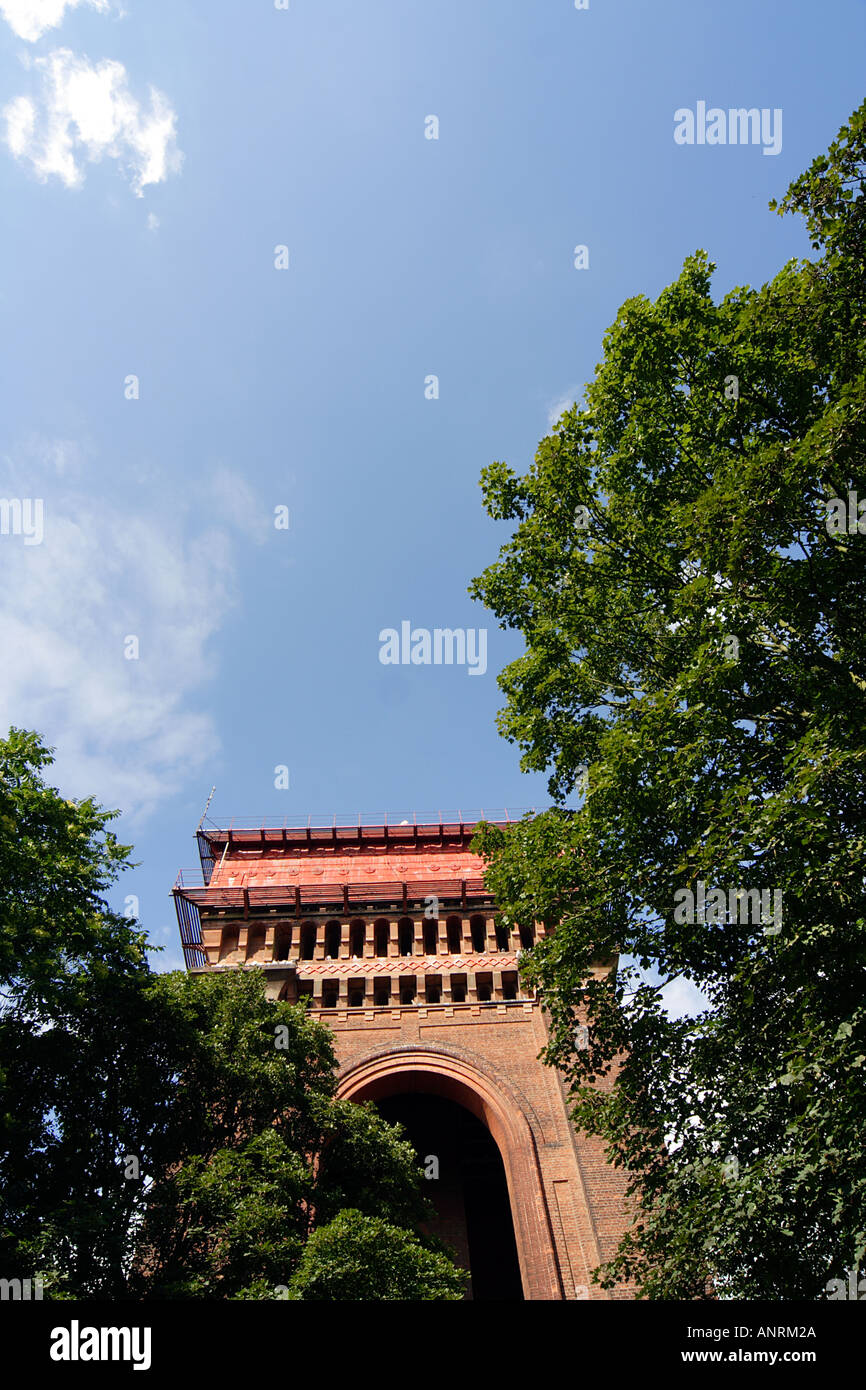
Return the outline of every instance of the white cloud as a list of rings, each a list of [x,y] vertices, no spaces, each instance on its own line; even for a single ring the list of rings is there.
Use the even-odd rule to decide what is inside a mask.
[[[124,64],[106,59],[94,64],[64,48],[31,62],[39,87],[38,93],[15,97],[4,109],[7,146],[16,158],[29,162],[42,182],[56,175],[70,189],[84,182],[84,164],[97,162],[106,156],[118,160],[138,197],[146,186],[161,182],[179,169],[183,158],[176,145],[176,115],[165,96],[153,87],[149,88],[149,107],[145,107],[130,93]]]
[[[578,388],[570,388],[566,393],[549,404],[547,411],[547,421],[549,429],[553,429],[562,414],[573,406],[578,396]]]
[[[0,593],[0,733],[12,724],[37,730],[58,750],[52,776],[70,796],[92,795],[139,820],[179,791],[211,760],[219,742],[212,716],[202,709],[202,687],[217,671],[210,647],[235,596],[235,534],[229,528],[198,520],[166,502],[166,488],[139,490],[128,507],[72,485],[63,464],[70,447],[45,445],[21,467],[4,468],[3,494],[44,498],[44,538],[41,545],[24,546],[22,536],[0,535],[4,580]],[[124,640],[133,634],[139,640],[139,660],[124,658]]]
[[[32,457],[38,461],[40,468],[55,472],[58,477],[79,475],[86,464],[85,454],[78,442],[64,439],[47,439],[35,433],[28,440],[24,450],[27,457]]]
[[[44,33],[62,23],[66,10],[76,8],[83,2],[102,13],[109,13],[109,0],[0,0],[0,13],[17,36],[31,42],[38,40]]]
[[[710,1006],[710,1002],[692,982],[680,976],[666,984],[659,993],[666,1012],[670,1018],[676,1019],[699,1014]]]
[[[153,212],[149,212],[147,220],[147,228],[151,231],[156,231],[160,225],[160,220]]]

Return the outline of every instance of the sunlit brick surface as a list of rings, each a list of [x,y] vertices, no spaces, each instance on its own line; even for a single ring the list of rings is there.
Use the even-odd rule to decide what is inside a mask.
[[[328,831],[209,832],[203,851],[205,886],[176,888],[180,910],[200,916],[200,936],[193,935],[187,958],[204,970],[263,966],[271,998],[304,999],[334,1032],[342,1095],[361,1101],[421,1091],[458,1102],[484,1122],[498,1145],[505,1167],[524,1295],[528,1299],[592,1299],[609,1296],[590,1283],[590,1270],[611,1253],[624,1226],[621,1174],[605,1163],[601,1146],[576,1134],[568,1119],[565,1092],[558,1075],[537,1059],[547,1039],[544,1012],[518,976],[519,951],[532,945],[531,935],[521,940],[499,920],[483,883],[483,863],[470,852],[473,825],[334,828]]]

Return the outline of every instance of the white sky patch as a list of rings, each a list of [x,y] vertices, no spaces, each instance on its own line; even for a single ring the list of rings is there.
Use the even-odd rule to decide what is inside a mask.
[[[0,0],[0,13],[17,36],[30,42],[35,42],[46,32],[62,23],[67,9],[73,9],[84,3],[102,13],[108,13],[110,9],[109,0]]]
[[[149,231],[156,231],[160,225],[160,220],[153,212],[149,212],[147,220],[147,227]]]
[[[255,544],[263,544],[273,528],[273,511],[264,509],[245,480],[223,464],[213,469],[209,479],[209,500],[216,516],[234,526]]]
[[[550,403],[547,409],[547,421],[549,429],[553,429],[561,415],[575,404],[579,394],[578,388],[574,388]]]
[[[59,478],[80,476],[87,463],[86,454],[77,441],[62,439],[49,439],[34,433],[29,438],[25,447],[25,451],[28,457],[32,456],[38,459],[40,467],[55,472]]]
[[[36,91],[16,97],[3,108],[6,144],[15,158],[30,164],[41,182],[57,176],[69,188],[78,188],[84,181],[86,164],[100,162],[105,156],[117,160],[138,197],[146,186],[162,182],[180,168],[183,157],[176,145],[176,115],[165,95],[150,86],[147,107],[130,93],[124,64],[106,59],[95,64],[67,49],[58,49],[30,64]]]
[[[53,458],[55,447],[45,444],[36,462],[31,455],[18,466],[4,459],[2,495],[43,497],[44,538],[41,544],[25,546],[20,535],[0,535],[4,581],[0,591],[0,728],[12,725],[37,730],[57,751],[51,777],[69,796],[92,796],[140,821],[188,784],[212,759],[219,742],[212,716],[203,707],[203,687],[217,674],[211,646],[235,597],[236,531],[165,507],[165,488],[137,492],[129,507],[85,490]],[[125,658],[126,638],[138,637],[139,659]]]
[[[678,977],[664,986],[660,993],[666,1013],[673,1019],[698,1015],[710,1006],[710,1002],[692,982],[682,977]]]

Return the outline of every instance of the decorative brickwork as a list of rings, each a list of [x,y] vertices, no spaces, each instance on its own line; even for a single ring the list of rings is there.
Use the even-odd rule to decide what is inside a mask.
[[[262,966],[271,998],[306,999],[334,1032],[342,1096],[360,1101],[423,1093],[456,1102],[486,1125],[504,1164],[523,1293],[525,1299],[597,1299],[611,1296],[590,1283],[590,1270],[611,1253],[624,1227],[622,1175],[605,1163],[600,1144],[577,1135],[568,1118],[564,1087],[558,1075],[537,1059],[547,1037],[544,1013],[518,976],[519,950],[533,944],[532,937],[519,941],[498,919],[483,882],[483,864],[470,852],[473,825],[439,823],[435,825],[199,832],[204,884],[194,887],[179,881],[175,891],[187,963],[193,971]]]

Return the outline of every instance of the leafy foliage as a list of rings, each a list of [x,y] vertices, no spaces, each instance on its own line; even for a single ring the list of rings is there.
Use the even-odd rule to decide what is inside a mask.
[[[439,1251],[427,1249],[410,1232],[355,1210],[345,1210],[329,1224],[320,1228],[311,1236],[288,1290],[288,1298],[302,1301],[439,1300],[457,1300],[462,1298],[466,1276]]]
[[[629,299],[604,339],[605,355],[581,407],[564,413],[524,477],[496,462],[481,475],[488,514],[515,522],[514,536],[470,591],[526,639],[526,652],[499,677],[507,699],[499,727],[521,750],[524,770],[549,770],[554,808],[506,837],[489,826],[478,838],[497,899],[516,924],[544,922],[554,933],[535,948],[528,965],[551,1013],[549,1059],[569,1075],[577,1123],[607,1139],[612,1159],[628,1169],[636,1223],[598,1278],[607,1286],[631,1278],[652,1298],[815,1298],[866,1253],[866,1176],[861,1143],[866,1117],[866,900],[864,896],[866,713],[866,535],[828,525],[828,501],[866,498],[866,284],[864,280],[866,102],[828,152],[794,183],[778,211],[804,214],[819,258],[788,264],[761,289],[737,288],[716,304],[709,289],[714,266],[698,251],[657,300]],[[696,886],[782,892],[783,914],[778,935],[740,911],[690,920],[676,905]],[[698,1018],[668,1018],[658,995],[675,980],[694,982],[710,1002]],[[636,966],[605,978],[591,966],[622,951]],[[573,1027],[586,1010],[591,1046],[575,1050]]]
[[[108,826],[118,813],[102,811],[90,798],[72,803],[44,783],[41,773],[53,756],[34,733],[12,728],[6,740],[0,740],[0,983],[7,997],[27,1001],[52,996],[61,989],[67,972],[74,969],[117,974],[140,965],[144,961],[145,933],[132,931],[128,919],[109,911],[103,895],[129,861],[130,849],[120,846]]]
[[[0,1017],[0,1262],[5,1277],[42,1275],[46,1296],[54,1298],[275,1298],[304,1260],[305,1281],[318,1279],[313,1231],[330,1231],[322,1249],[330,1270],[344,1231],[356,1261],[367,1218],[380,1221],[379,1244],[364,1297],[393,1298],[396,1286],[437,1291],[460,1279],[444,1253],[430,1251],[415,1232],[429,1213],[413,1148],[370,1107],[338,1101],[332,1035],[302,1007],[268,1001],[260,969],[201,976],[151,973],[144,957],[144,936],[137,925],[111,913],[101,896],[129,855],[104,830],[109,816],[90,802],[68,803],[40,780],[50,757],[35,735],[14,731],[0,746],[0,862],[10,873],[0,896],[0,958],[7,1003]],[[387,1271],[391,1251],[395,1265],[379,1292],[376,1270]],[[341,1224],[344,1208],[352,1210],[350,1225]]]

